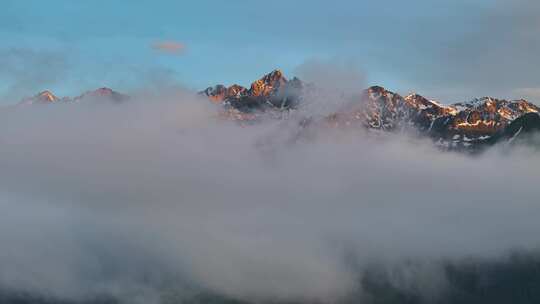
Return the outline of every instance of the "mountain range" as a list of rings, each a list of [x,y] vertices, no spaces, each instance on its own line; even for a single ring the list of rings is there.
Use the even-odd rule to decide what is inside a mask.
[[[112,89],[103,87],[105,88],[100,88],[93,91],[89,91],[75,97],[66,97],[60,98],[55,95],[50,91],[46,90],[34,96],[24,99],[18,104],[23,106],[26,105],[51,104],[54,103],[73,103],[89,101],[107,101],[115,103],[120,103],[128,100],[130,97],[112,90]]]
[[[322,123],[335,127],[360,127],[370,130],[379,130],[392,132],[408,130],[432,139],[436,145],[444,149],[476,152],[483,148],[504,140],[508,141],[540,129],[540,108],[534,104],[525,100],[507,100],[490,97],[484,97],[447,105],[424,97],[415,93],[404,97],[379,86],[373,86],[347,98],[351,100],[346,105],[322,119]],[[317,88],[296,78],[289,80],[278,69],[252,83],[250,89],[237,85],[226,87],[220,84],[209,88],[199,93],[206,96],[213,102],[222,104],[232,119],[247,121],[255,121],[265,114],[294,110],[301,107],[309,93]]]
[[[302,128],[316,125],[335,128],[358,128],[390,132],[410,131],[433,140],[434,144],[443,149],[476,152],[501,141],[512,142],[518,137],[524,137],[540,129],[540,108],[527,100],[507,100],[490,97],[477,98],[466,102],[453,103],[447,105],[424,97],[415,93],[404,97],[380,86],[373,86],[363,90],[359,89],[358,94],[344,97],[349,101],[336,110],[321,117],[305,117],[300,124]],[[218,85],[203,90],[198,94],[206,97],[212,102],[222,107],[221,117],[243,123],[256,123],[261,120],[270,118],[281,119],[288,116],[282,114],[301,109],[319,88],[313,84],[305,82],[297,78],[287,79],[280,70],[275,70],[252,83],[249,88],[235,84],[230,86]],[[59,98],[49,91],[42,92],[35,96],[22,100],[19,105],[29,105],[59,103],[73,103],[93,101],[105,101],[115,103],[121,103],[129,100],[130,96],[119,93],[108,88],[102,88],[84,93],[79,96]]]

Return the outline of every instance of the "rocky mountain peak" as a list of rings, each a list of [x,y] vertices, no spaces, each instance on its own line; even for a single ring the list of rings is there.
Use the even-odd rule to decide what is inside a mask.
[[[37,95],[36,97],[41,101],[48,102],[53,102],[58,100],[58,96],[57,98],[51,91],[47,90],[45,90]]]
[[[288,83],[287,79],[283,75],[283,73],[279,70],[275,70],[270,73],[264,76],[260,79],[251,84],[250,92],[249,92],[251,96],[268,96],[274,93]]]
[[[111,89],[106,87],[102,87],[102,88],[97,89],[90,94],[92,94],[98,96],[110,96],[114,95],[115,92]]]
[[[61,100],[50,91],[49,90],[45,90],[36,95],[32,97],[27,98],[23,100],[18,104],[22,105],[43,104],[53,103],[58,101]]]
[[[111,89],[106,87],[102,87],[95,90],[86,92],[83,94],[73,99],[73,101],[78,102],[88,100],[105,100],[115,102],[122,102],[130,98],[128,96],[117,92]]]

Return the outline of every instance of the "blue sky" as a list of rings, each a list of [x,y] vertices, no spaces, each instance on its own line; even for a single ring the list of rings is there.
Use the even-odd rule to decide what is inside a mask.
[[[124,92],[145,85],[178,84],[200,90],[214,83],[245,84],[278,67],[291,77],[304,62],[316,60],[327,62],[351,62],[367,79],[370,84],[379,84],[402,93],[413,91],[447,101],[456,101],[477,96],[492,95],[504,97],[540,97],[540,80],[536,74],[539,68],[540,24],[536,17],[540,11],[540,5],[531,0],[504,1],[498,0],[398,0],[376,1],[350,0],[284,0],[262,1],[236,0],[157,1],[143,0],[3,0],[0,15],[0,86],[0,97],[17,98],[48,88],[62,95],[71,95],[100,86],[109,86]],[[161,42],[175,42],[185,47],[174,55],[152,47]]]

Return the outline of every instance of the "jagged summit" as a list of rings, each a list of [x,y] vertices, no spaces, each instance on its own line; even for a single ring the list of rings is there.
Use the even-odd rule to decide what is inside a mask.
[[[284,75],[282,71],[279,69],[277,69],[263,76],[260,80],[261,80],[267,84],[271,85],[275,84],[279,82],[287,82],[287,80]]]
[[[243,112],[250,112],[256,110],[265,110],[274,108],[281,109],[289,109],[295,105],[299,97],[299,92],[305,84],[296,77],[289,81],[280,69],[276,69],[253,82],[248,89],[242,86],[236,84],[229,87],[219,84],[209,88],[199,93],[206,96],[215,103],[221,103]]]
[[[288,83],[288,81],[283,75],[282,70],[275,70],[270,73],[265,75],[251,84],[249,89],[237,84],[235,84],[229,87],[219,84],[213,87],[210,87],[200,93],[207,96],[213,101],[217,103],[226,101],[233,98],[252,97],[267,97],[275,93]]]
[[[51,102],[58,100],[58,99],[51,91],[47,90],[45,90],[37,95],[37,96],[39,99],[40,100]]]
[[[387,93],[393,93],[389,91],[388,91],[383,87],[382,86],[374,85],[375,86],[370,86],[367,90],[367,92],[372,93],[384,94]]]
[[[251,84],[251,87],[248,93],[252,96],[269,96],[279,91],[282,87],[286,85],[288,81],[283,75],[283,73],[279,70],[274,70],[274,71],[264,76],[260,79]]]

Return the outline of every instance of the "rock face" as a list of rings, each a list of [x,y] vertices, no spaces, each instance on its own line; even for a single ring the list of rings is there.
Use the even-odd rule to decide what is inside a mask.
[[[500,136],[513,121],[529,113],[540,113],[540,108],[525,100],[510,101],[488,97],[481,98],[466,102],[444,105],[415,93],[405,97],[379,86],[373,86],[363,91],[356,97],[351,96],[351,105],[329,115],[324,120],[334,127],[351,126],[361,126],[365,128],[388,131],[411,130],[434,139],[437,145],[449,149],[474,149],[483,144],[505,136]],[[234,119],[245,120],[256,118],[258,113],[271,112],[295,109],[301,106],[303,95],[311,87],[298,79],[287,80],[280,71],[276,70],[253,83],[249,89],[236,85],[227,88],[222,85],[209,88],[201,93],[213,101],[224,105],[224,108],[237,114],[229,116]]]
[[[530,112],[519,117],[506,126],[503,131],[498,133],[490,139],[494,142],[496,142],[502,139],[508,141],[512,141],[524,139],[530,139],[531,135],[532,135],[540,131],[540,115],[534,112]]]
[[[288,81],[283,75],[280,70],[276,70],[266,75],[262,78],[252,83],[251,87],[248,93],[250,96],[257,97],[268,97],[272,95],[276,95],[282,87],[286,86]]]

